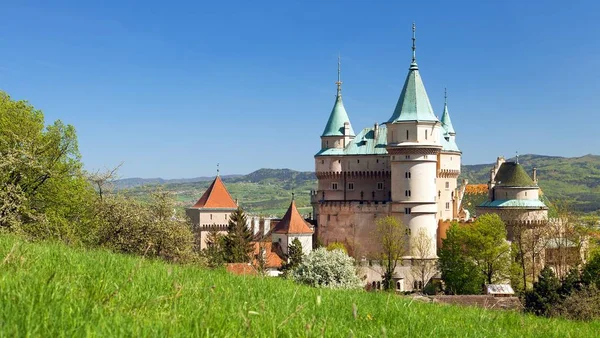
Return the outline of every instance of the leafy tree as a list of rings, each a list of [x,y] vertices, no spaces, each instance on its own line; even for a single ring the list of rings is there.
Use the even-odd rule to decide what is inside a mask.
[[[225,260],[230,263],[245,263],[250,262],[252,253],[254,248],[251,242],[253,238],[252,232],[247,226],[247,219],[244,212],[241,208],[239,208],[231,214],[229,218],[228,231],[224,239],[224,246]]]
[[[477,269],[475,263],[464,253],[464,229],[460,227],[457,223],[452,223],[446,234],[446,238],[442,242],[442,247],[439,253],[439,266],[445,286],[446,292],[450,294],[477,294],[481,292],[484,281],[484,277]]]
[[[225,262],[224,253],[224,236],[220,233],[216,225],[211,227],[207,235],[206,242],[206,248],[202,250],[202,254],[206,259],[208,266],[213,268],[220,266]]]
[[[337,250],[329,251],[322,247],[314,250],[308,255],[303,260],[292,272],[292,277],[296,282],[310,285],[316,287],[339,289],[358,289],[363,287],[362,283],[356,274],[356,269],[354,265],[354,260],[341,250]]]
[[[303,250],[302,245],[298,238],[295,238],[289,246],[288,251],[287,263],[284,264],[281,269],[283,272],[284,277],[287,277],[292,270],[302,263],[304,255],[303,254]],[[327,249],[330,251],[332,250]]]
[[[397,266],[406,252],[406,236],[407,238],[406,228],[398,219],[392,216],[388,216],[377,220],[376,227],[375,237],[380,249],[375,252],[375,258],[379,263],[382,268],[382,277],[384,289],[389,290],[394,287],[392,279],[395,270]]]
[[[506,232],[504,223],[497,214],[486,214],[481,216],[470,226],[460,227],[456,224],[452,225],[442,246],[440,253],[440,267],[442,271],[442,277],[451,291],[449,292],[462,294],[469,293],[480,293],[484,283],[491,284],[507,280],[510,275],[511,264],[510,247],[506,240]]]
[[[588,321],[600,319],[600,292],[596,286],[594,284],[581,287],[580,289],[575,289],[563,300],[554,307],[550,309],[551,314],[556,315],[573,320],[584,320]]]
[[[332,242],[327,245],[327,250],[332,251],[338,249],[343,251],[346,253],[348,253],[348,251],[344,243],[340,242]]]
[[[582,269],[581,278],[584,283],[588,285],[595,284],[596,288],[600,288],[600,252],[596,252],[596,253],[592,255]]]
[[[525,310],[541,316],[550,316],[552,313],[552,308],[557,305],[560,301],[559,289],[561,285],[559,280],[554,273],[549,267],[545,267],[541,272],[537,282],[534,283],[532,290],[526,292],[525,299]]]
[[[79,242],[79,236],[86,236],[87,221],[91,218],[90,212],[93,192],[86,183],[82,171],[75,130],[72,126],[64,124],[59,120],[45,127],[43,113],[24,101],[14,101],[5,93],[0,90],[0,229],[23,232],[33,239],[41,238],[58,239],[67,242]]]

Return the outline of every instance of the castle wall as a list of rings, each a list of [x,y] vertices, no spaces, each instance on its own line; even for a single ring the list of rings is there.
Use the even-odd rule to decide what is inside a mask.
[[[535,187],[509,187],[495,186],[494,188],[495,200],[508,200],[512,199],[523,200],[539,200],[539,188]]]

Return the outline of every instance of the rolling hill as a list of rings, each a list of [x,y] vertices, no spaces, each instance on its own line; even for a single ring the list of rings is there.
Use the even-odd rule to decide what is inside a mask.
[[[546,198],[551,201],[569,201],[574,210],[584,212],[600,212],[600,156],[592,155],[571,158],[539,155],[520,155],[519,161],[529,173],[535,166],[538,170],[539,184]],[[316,187],[316,175],[312,172],[302,172],[289,169],[261,169],[246,175],[221,176],[233,197],[237,199],[242,207],[254,214],[282,216],[289,203],[292,192],[295,192],[296,201],[302,212],[307,214],[311,211],[309,191]],[[115,181],[115,186],[126,194],[144,200],[148,198],[148,194],[160,184],[164,189],[174,192],[181,208],[193,204],[202,194],[210,183],[212,177],[200,177],[191,179],[166,180],[158,179],[128,179]],[[466,165],[462,167],[461,179],[466,178],[472,184],[487,183],[493,163],[488,164]]]

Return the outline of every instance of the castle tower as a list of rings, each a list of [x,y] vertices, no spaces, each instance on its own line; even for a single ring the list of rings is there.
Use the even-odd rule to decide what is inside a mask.
[[[436,241],[437,233],[437,216],[438,209],[436,200],[437,192],[436,180],[438,165],[438,155],[442,148],[440,137],[442,127],[441,123],[435,116],[419,72],[419,68],[416,61],[415,27],[413,23],[413,31],[412,62],[397,104],[392,116],[387,122],[387,150],[391,159],[392,215],[400,218],[408,228],[410,233],[409,246],[413,244],[420,231],[425,231],[431,241],[432,257],[436,257],[437,245]]]
[[[443,221],[456,219],[460,210],[460,206],[462,199],[462,195],[457,188],[457,179],[460,174],[461,164],[461,152],[456,143],[456,134],[449,115],[447,100],[447,92],[445,92],[444,108],[441,120],[440,139],[442,145],[442,149],[438,155],[437,186],[438,219]]]
[[[337,89],[336,99],[332,110],[325,128],[321,136],[322,145],[321,149],[344,149],[355,136],[354,130],[353,130],[347,113],[343,105],[341,89],[341,62],[338,56],[338,79],[336,83]]]
[[[302,246],[303,255],[308,255],[312,250],[312,243],[313,231],[307,221],[305,221],[298,211],[293,197],[291,203],[285,215],[277,224],[272,231],[272,242],[278,244],[282,250],[283,254],[287,255],[289,246],[295,239],[299,240]]]

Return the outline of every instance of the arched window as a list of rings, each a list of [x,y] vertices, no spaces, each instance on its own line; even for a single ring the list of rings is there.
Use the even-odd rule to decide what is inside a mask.
[[[397,281],[396,284],[396,288],[399,292],[401,289],[401,285],[400,281]]]

